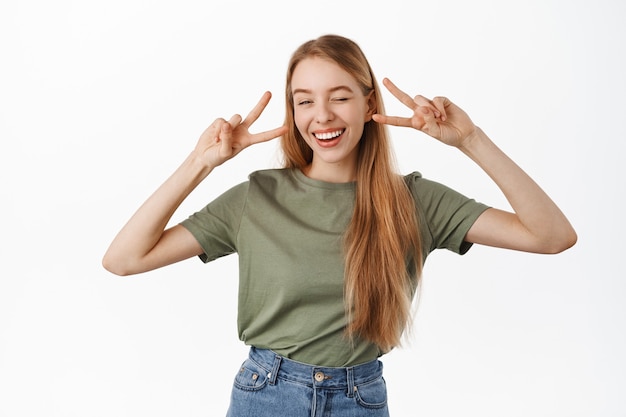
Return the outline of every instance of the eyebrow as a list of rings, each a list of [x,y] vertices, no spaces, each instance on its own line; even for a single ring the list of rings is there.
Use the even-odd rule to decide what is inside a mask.
[[[345,90],[349,92],[353,92],[353,90],[349,87],[344,85],[340,85],[332,88],[328,90],[328,92],[334,92],[342,90]],[[305,89],[299,88],[292,91],[292,95],[295,95],[299,93],[310,94],[313,92],[309,89]]]

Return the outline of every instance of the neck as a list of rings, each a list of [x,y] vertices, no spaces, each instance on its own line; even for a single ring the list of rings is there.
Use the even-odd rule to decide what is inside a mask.
[[[317,180],[333,183],[347,183],[356,181],[356,168],[355,164],[337,163],[315,163],[315,159],[312,163],[304,167],[301,171],[308,177]]]

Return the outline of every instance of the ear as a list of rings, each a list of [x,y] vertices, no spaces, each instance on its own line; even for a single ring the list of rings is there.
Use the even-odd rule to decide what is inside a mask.
[[[365,121],[367,122],[371,120],[372,119],[372,115],[376,113],[376,105],[375,92],[373,89],[367,96],[366,98],[367,110],[365,117]]]

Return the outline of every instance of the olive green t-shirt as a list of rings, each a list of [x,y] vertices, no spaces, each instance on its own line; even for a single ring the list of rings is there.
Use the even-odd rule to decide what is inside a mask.
[[[200,258],[205,262],[236,252],[239,258],[238,332],[241,340],[248,345],[271,350],[293,360],[321,366],[350,366],[373,360],[382,354],[375,344],[362,340],[348,340],[344,333],[346,318],[343,300],[344,268],[342,249],[342,236],[352,216],[355,194],[355,183],[329,183],[308,178],[299,169],[272,169],[252,173],[247,181],[232,188],[181,223],[194,235],[205,252]],[[464,241],[464,236],[475,220],[487,207],[440,184],[423,179],[419,173],[411,173],[405,179],[415,199],[421,226],[421,238],[425,256],[436,248],[445,248],[463,255],[472,245]]]

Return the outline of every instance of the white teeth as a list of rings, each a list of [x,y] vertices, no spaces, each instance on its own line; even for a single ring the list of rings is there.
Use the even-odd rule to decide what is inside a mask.
[[[334,132],[328,132],[324,133],[314,134],[317,139],[324,140],[329,140],[335,138],[339,136],[343,133],[343,130],[338,130]]]

